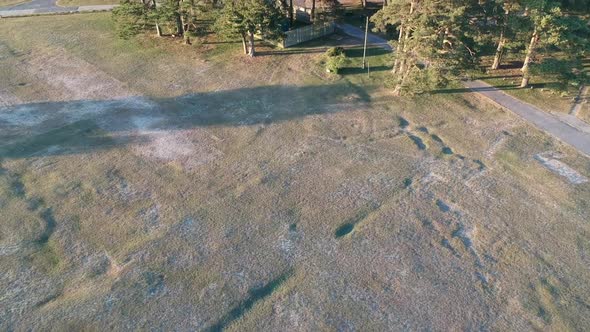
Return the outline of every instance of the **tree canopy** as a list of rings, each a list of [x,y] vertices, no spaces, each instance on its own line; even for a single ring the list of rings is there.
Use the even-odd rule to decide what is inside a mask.
[[[240,37],[243,44],[244,53],[254,57],[255,53],[254,41],[255,35],[261,36],[268,40],[274,40],[282,38],[285,19],[277,3],[272,1],[264,0],[234,0],[226,3],[220,13],[215,23],[216,31],[223,36],[232,37]]]

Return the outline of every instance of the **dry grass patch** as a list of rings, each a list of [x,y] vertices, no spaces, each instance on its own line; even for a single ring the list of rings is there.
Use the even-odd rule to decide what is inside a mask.
[[[381,78],[354,71],[358,58],[352,57],[351,72],[341,76],[327,76],[319,63],[322,52],[306,52],[305,45],[295,52],[251,59],[240,55],[240,44],[206,44],[184,47],[176,40],[166,40],[169,51],[148,36],[125,42],[114,39],[107,14],[90,14],[54,18],[25,18],[1,21],[0,69],[7,79],[0,82],[0,214],[8,217],[0,231],[0,288],[8,290],[0,297],[0,326],[5,329],[86,329],[277,330],[289,326],[303,330],[334,329],[382,330],[387,329],[557,329],[589,326],[588,227],[590,184],[573,185],[535,160],[535,155],[549,151],[561,152],[561,161],[585,176],[590,176],[590,160],[511,115],[471,95],[427,95],[414,99],[394,98],[376,84]],[[6,31],[17,26],[29,27],[31,19],[48,29]],[[386,54],[371,54],[376,63],[388,64]],[[263,45],[261,52],[277,52]]]

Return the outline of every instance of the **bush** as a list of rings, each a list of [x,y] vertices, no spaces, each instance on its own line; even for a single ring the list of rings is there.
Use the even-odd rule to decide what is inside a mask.
[[[325,52],[326,60],[326,71],[337,74],[342,67],[346,61],[346,57],[343,48],[339,47],[333,47],[329,49]]]
[[[325,54],[328,57],[332,57],[337,56],[341,54],[344,54],[344,49],[341,47],[332,47],[328,49]]]

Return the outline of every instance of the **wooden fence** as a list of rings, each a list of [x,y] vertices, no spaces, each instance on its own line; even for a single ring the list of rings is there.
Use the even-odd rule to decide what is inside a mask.
[[[316,23],[312,25],[306,26],[292,30],[286,32],[283,41],[279,44],[284,48],[288,47],[311,40],[325,36],[331,34],[335,32],[335,23],[332,21],[328,22]]]

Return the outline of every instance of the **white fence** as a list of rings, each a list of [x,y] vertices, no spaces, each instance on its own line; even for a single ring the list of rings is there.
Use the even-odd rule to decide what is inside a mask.
[[[306,26],[292,30],[286,32],[281,46],[285,48],[324,36],[335,32],[335,24],[332,20],[331,22],[326,22],[316,23],[312,25]]]

